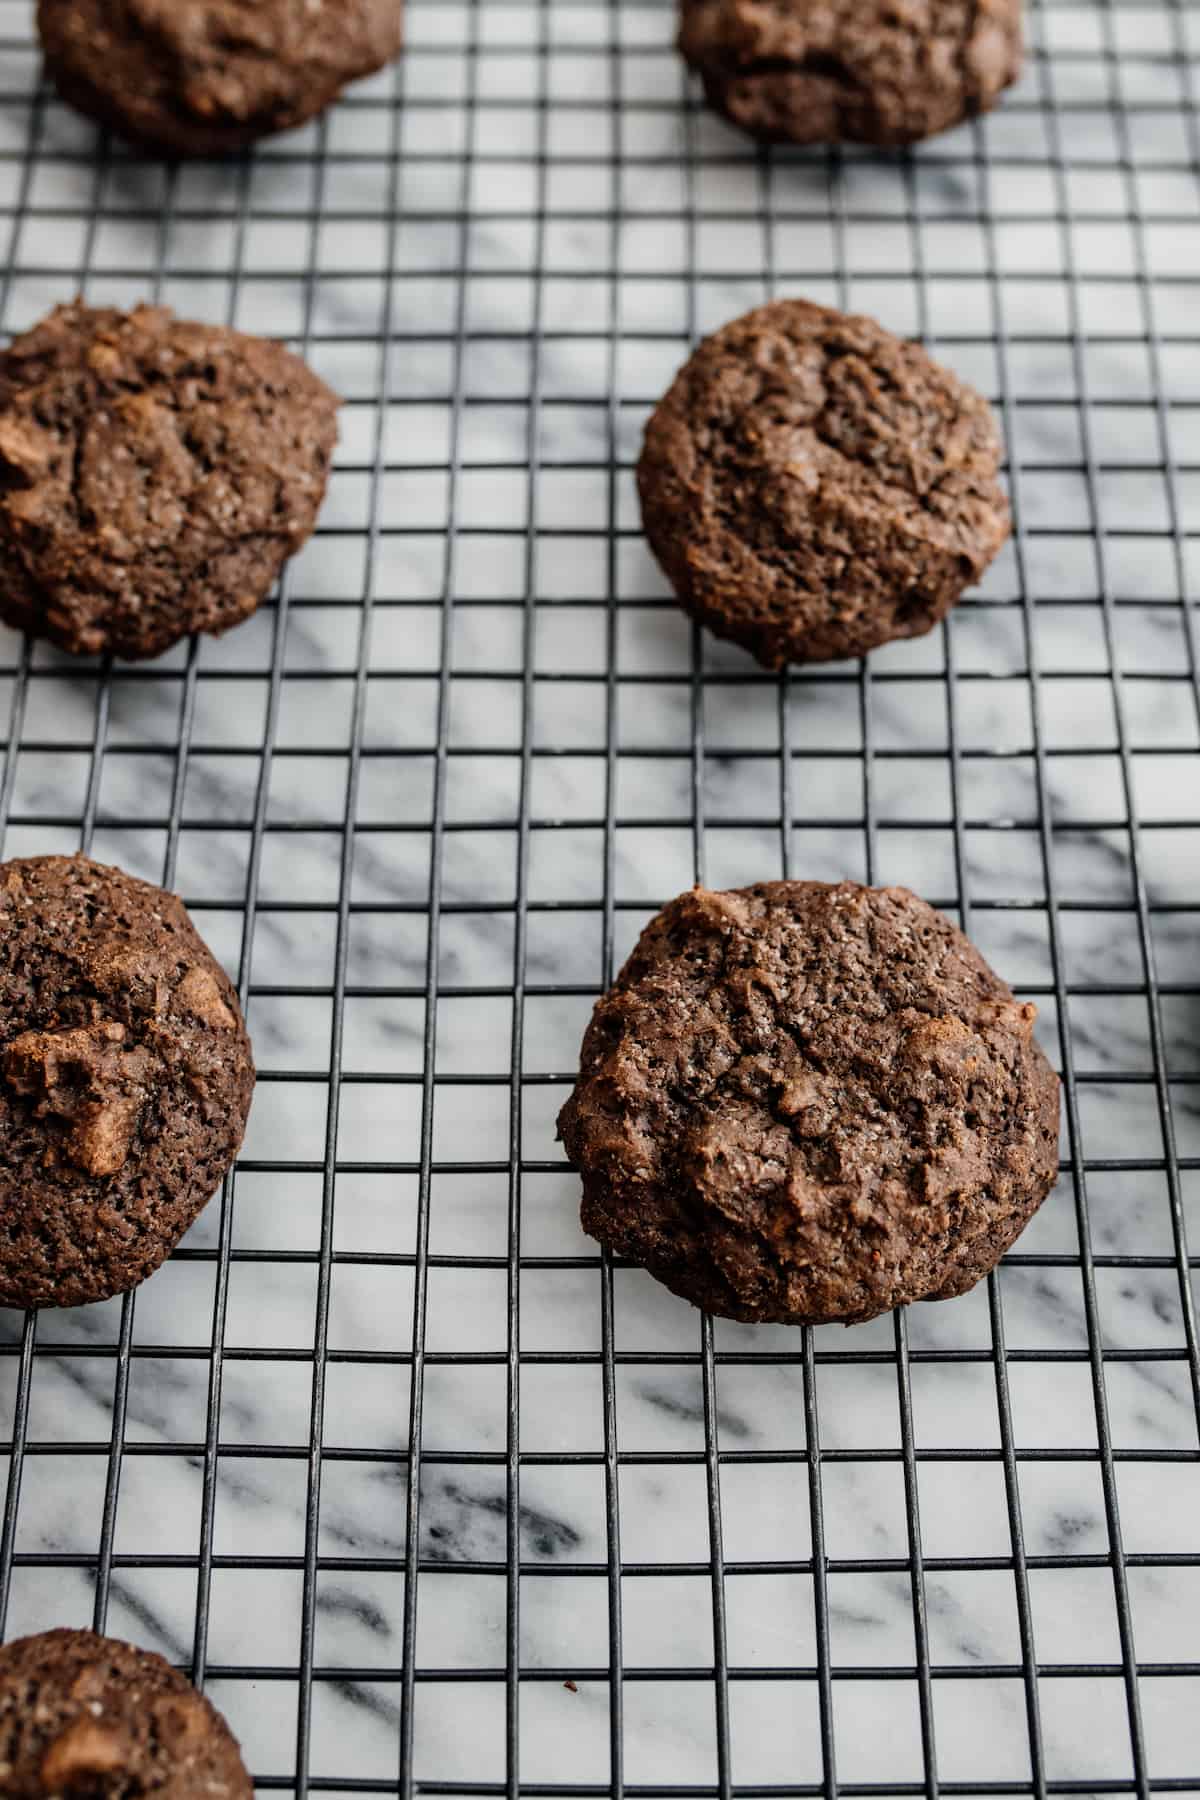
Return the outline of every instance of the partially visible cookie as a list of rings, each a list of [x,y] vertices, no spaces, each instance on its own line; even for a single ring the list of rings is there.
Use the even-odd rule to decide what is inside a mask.
[[[674,900],[647,926],[612,990],[598,1002],[584,1040],[579,1080],[558,1121],[570,1160],[583,1176],[583,1229],[702,1308],[738,1320],[813,1323],[861,1321],[906,1302],[961,1294],[995,1266],[1057,1179],[1059,1121],[1058,1080],[1033,1037],[1034,1007],[1018,1002],[961,931],[907,889],[776,881],[728,892],[692,891]]]
[[[155,656],[192,632],[221,633],[254,612],[270,591],[283,564],[310,537],[325,490],[337,435],[337,396],[297,357],[279,344],[218,327],[181,321],[165,308],[141,306],[130,312],[62,305],[0,354],[0,618],[75,653],[108,652],[133,660]]]
[[[236,1742],[221,1714],[161,1656],[88,1631],[57,1629],[13,1641],[0,1649],[0,1794],[7,1800],[54,1800],[73,1795],[88,1800],[128,1800],[153,1794],[159,1800],[250,1800],[253,1791]]]
[[[1021,0],[681,0],[679,45],[684,57],[702,78],[709,103],[733,123],[760,140],[805,144],[859,142],[882,147],[904,145],[934,135],[990,109],[1020,72],[1023,55]]]
[[[113,868],[78,857],[46,856],[0,863],[0,1306],[67,1306],[100,1300],[132,1288],[158,1268],[219,1186],[241,1144],[256,1075],[235,989],[197,933],[179,897]]]
[[[647,425],[637,476],[646,536],[683,606],[717,634],[744,645],[767,667],[857,656],[892,639],[915,637],[931,629],[982,574],[1008,536],[1011,516],[997,477],[1002,450],[987,401],[914,343],[899,339],[876,322],[798,300],[778,300],[748,313],[709,336],[686,363]]]
[[[400,50],[402,0],[38,0],[37,20],[48,74],[64,97],[85,114],[130,139],[176,157],[214,156],[236,151],[269,134],[295,128],[323,111],[347,84],[380,68]]]

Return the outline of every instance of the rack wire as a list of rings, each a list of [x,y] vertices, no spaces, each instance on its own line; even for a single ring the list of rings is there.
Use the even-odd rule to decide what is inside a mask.
[[[229,1713],[261,1790],[463,1795],[849,1796],[1200,1792],[1200,1366],[1193,1287],[1200,1170],[1200,623],[1198,616],[1200,21],[1183,0],[1034,0],[1028,74],[996,115],[907,154],[758,152],[705,113],[673,52],[666,0],[408,0],[407,54],[316,125],[231,164],[166,167],[93,133],[40,84],[29,0],[0,0],[1,326],[11,332],[78,290],[97,303],[156,297],[187,313],[288,336],[345,395],[342,447],[320,531],[254,622],[145,666],[74,663],[8,634],[1,646],[4,854],[79,847],[181,889],[247,1004],[262,1077],[237,1171],[164,1271],[123,1303],[3,1322],[0,1362],[7,1478],[0,1542],[0,1620],[6,1633],[91,1622],[166,1651]],[[1013,1254],[974,1296],[839,1334],[714,1326],[583,1240],[553,1127],[586,1013],[651,909],[694,878],[721,885],[781,874],[904,880],[956,915],[1040,1012],[1065,1080],[1062,1181]],[[682,622],[640,542],[630,473],[642,420],[692,340],[729,315],[782,291],[863,309],[921,337],[994,399],[1006,433],[1016,535],[987,581],[932,637],[855,664],[770,677]]]

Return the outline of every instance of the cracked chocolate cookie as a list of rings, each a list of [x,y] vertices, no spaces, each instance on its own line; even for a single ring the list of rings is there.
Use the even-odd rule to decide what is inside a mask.
[[[235,989],[197,933],[179,897],[113,868],[77,857],[46,856],[0,863],[0,1306],[73,1306],[127,1291],[156,1270],[220,1185],[241,1144],[256,1075]]]
[[[151,658],[193,632],[220,634],[253,613],[268,595],[283,565],[311,536],[326,486],[337,433],[337,398],[301,360],[277,343],[175,318],[168,309],[140,306],[129,314],[74,305],[59,307],[0,354],[0,618],[75,653],[109,653],[129,659]]]
[[[208,157],[234,152],[270,134],[298,127],[327,108],[347,84],[379,69],[400,52],[402,0],[39,0],[37,18],[46,69],[62,96],[83,113],[129,139],[175,157]]]
[[[691,891],[674,900],[649,924],[611,991],[597,1003],[583,1043],[580,1076],[558,1122],[571,1162],[582,1173],[584,1230],[699,1306],[735,1320],[796,1323],[855,1322],[907,1302],[960,1295],[995,1266],[1057,1179],[1059,1124],[1058,1080],[1033,1036],[1035,1007],[1020,1003],[958,928],[908,890],[778,880],[731,892]]]
[[[159,1800],[250,1800],[253,1791],[236,1741],[221,1715],[161,1656],[88,1631],[57,1629],[11,1642],[0,1649],[0,1794],[7,1800],[51,1800],[68,1795],[87,1796],[89,1800],[132,1800],[132,1796],[152,1794]]]
[[[987,401],[911,342],[900,340],[877,323],[798,300],[779,300],[752,311],[707,337],[684,366],[647,425],[637,476],[645,535],[684,608],[718,635],[744,645],[767,667],[858,656],[888,641],[927,633],[982,574],[1008,536],[1011,517],[997,476],[1002,451]]]
[[[883,147],[905,145],[934,135],[990,109],[1020,72],[1023,56],[1021,0],[681,0],[679,46],[687,62],[701,76],[710,106],[758,140],[804,144],[856,142]]]

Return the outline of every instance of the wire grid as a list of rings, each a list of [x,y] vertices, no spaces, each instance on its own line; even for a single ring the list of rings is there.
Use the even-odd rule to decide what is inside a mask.
[[[657,0],[409,0],[407,56],[313,127],[229,166],[168,169],[95,135],[39,85],[28,0],[0,0],[0,206],[8,234],[2,326],[16,330],[77,289],[96,303],[157,296],[184,312],[288,335],[346,395],[341,452],[319,533],[254,622],[144,667],[75,664],[9,635],[3,648],[5,854],[79,846],[179,888],[239,980],[261,1067],[254,1118],[235,1176],[165,1269],[133,1298],[80,1312],[8,1319],[2,1347],[8,1475],[0,1545],[0,1614],[7,1633],[91,1621],[172,1654],[230,1715],[261,1789],[464,1794],[957,1794],[1200,1790],[1198,1345],[1186,1224],[1200,1202],[1200,656],[1187,511],[1200,472],[1198,23],[1184,3],[1034,5],[1028,76],[994,117],[907,155],[757,153],[703,112],[671,49],[671,8]],[[694,878],[721,884],[783,874],[910,881],[960,920],[1039,1008],[1064,1077],[1063,1181],[1003,1268],[971,1297],[840,1333],[714,1327],[581,1239],[553,1128],[587,1011],[651,909]],[[806,292],[918,334],[994,399],[1006,431],[1016,535],[988,580],[933,637],[857,664],[772,677],[682,623],[640,543],[630,473],[643,417],[697,334],[774,292]]]

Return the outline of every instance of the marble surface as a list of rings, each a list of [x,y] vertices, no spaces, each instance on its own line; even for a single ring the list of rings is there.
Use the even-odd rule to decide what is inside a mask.
[[[165,170],[107,143],[39,91],[27,0],[0,0],[0,221],[6,330],[76,292],[122,304],[152,293],[195,315],[291,336],[348,398],[323,525],[273,606],[220,642],[112,671],[0,640],[0,713],[15,738],[5,853],[78,846],[179,887],[245,989],[262,1079],[237,1177],[135,1302],[0,1322],[2,1435],[25,1445],[9,1482],[8,1635],[94,1617],[117,1631],[202,1669],[264,1782],[396,1782],[406,1616],[415,1623],[414,1779],[442,1790],[506,1780],[506,1671],[516,1675],[519,1778],[548,1787],[610,1783],[610,1709],[621,1700],[625,1780],[649,1788],[718,1782],[717,1666],[728,1674],[728,1773],[736,1786],[822,1781],[818,1672],[828,1652],[837,1779],[897,1791],[924,1780],[920,1672],[932,1670],[927,1728],[941,1782],[1028,1783],[1032,1766],[1014,1554],[1025,1559],[1045,1779],[1118,1784],[1135,1771],[1122,1668],[1136,1658],[1143,1768],[1200,1787],[1200,1448],[1176,1253],[1200,1245],[1200,701],[1196,667],[1200,434],[1198,125],[1185,109],[1200,32],[1183,6],[1042,4],[1031,17],[1038,57],[1004,110],[905,159],[755,154],[695,106],[672,52],[666,4],[410,0],[410,53],[315,126],[234,166]],[[552,1126],[605,965],[606,781],[613,772],[612,955],[619,958],[654,905],[694,879],[728,885],[782,872],[781,745],[790,750],[790,872],[903,881],[962,914],[987,955],[1041,1010],[1042,1041],[1078,1078],[1061,1182],[990,1290],[848,1331],[817,1331],[810,1395],[798,1332],[715,1326],[712,1401],[725,1580],[723,1637],[715,1641],[701,1321],[633,1269],[612,1276],[623,1688],[611,1691],[601,1275]],[[681,623],[638,535],[630,466],[647,407],[700,331],[775,291],[805,291],[917,332],[1002,405],[1021,534],[943,630],[924,641],[779,683]],[[431,866],[441,891],[415,1607],[404,1588]],[[519,1483],[508,1493],[510,1209],[519,1262]],[[810,1469],[820,1471],[828,1634],[818,1637]],[[1115,1529],[1128,1557],[1123,1641],[1111,1561]],[[920,1528],[913,1546],[904,1497],[909,1418]],[[339,1082],[331,1082],[333,995],[345,983]],[[923,1558],[924,1642],[914,1637],[913,1548]],[[1088,1346],[1104,1353],[1099,1420]],[[1015,1471],[1016,1554],[1004,1450]]]

